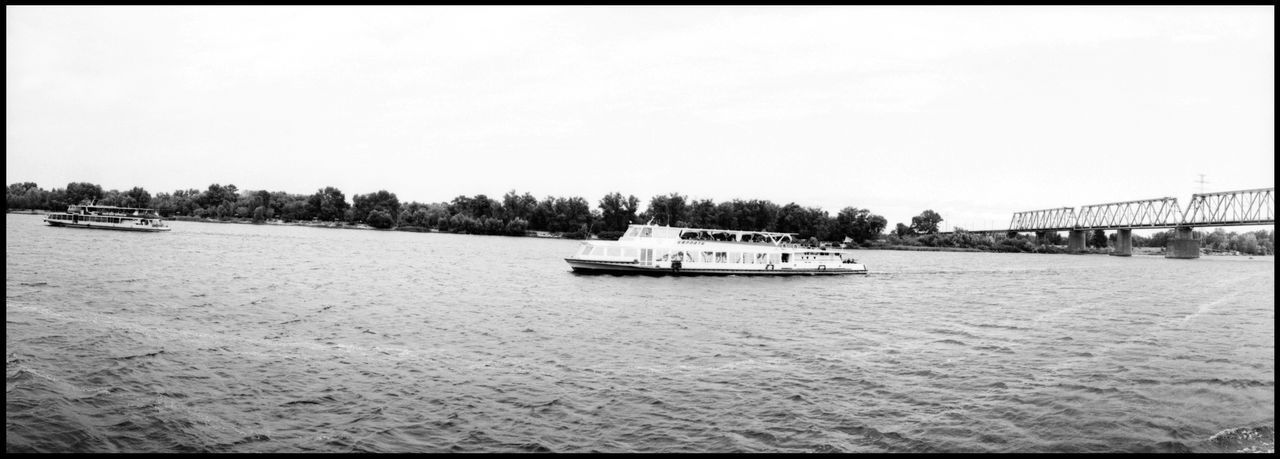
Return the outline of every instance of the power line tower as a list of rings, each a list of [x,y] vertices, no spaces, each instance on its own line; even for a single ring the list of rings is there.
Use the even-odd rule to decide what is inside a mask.
[[[1209,182],[1204,181],[1205,174],[1199,174],[1200,178],[1200,179],[1197,183],[1201,184],[1200,185],[1200,193],[1203,194],[1205,190],[1204,189],[1204,185]]]

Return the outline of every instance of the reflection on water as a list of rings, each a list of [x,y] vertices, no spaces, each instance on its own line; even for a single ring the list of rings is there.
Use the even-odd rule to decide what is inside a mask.
[[[872,271],[867,277],[795,278],[577,276],[563,263],[576,241],[178,222],[170,234],[139,234],[43,227],[37,215],[6,216],[6,451],[147,452],[519,452],[1142,452],[1274,450],[1274,265],[1272,257],[1208,257],[1192,261],[1147,257],[867,251],[858,258]]]

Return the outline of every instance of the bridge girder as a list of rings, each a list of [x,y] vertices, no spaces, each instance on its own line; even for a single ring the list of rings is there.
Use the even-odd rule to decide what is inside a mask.
[[[1076,219],[1073,207],[1063,207],[1062,208],[1048,209],[1020,212],[1014,214],[1010,224],[1010,231],[1030,231],[1069,228],[1073,226]]]
[[[1008,231],[1014,232],[1142,228],[1167,228],[1201,226],[1232,226],[1274,224],[1274,188],[1195,194],[1184,212],[1175,198],[1169,197],[1083,206],[1078,214],[1070,207],[1019,212],[1013,214]]]
[[[1133,228],[1167,226],[1174,226],[1182,221],[1182,211],[1175,197],[1160,198],[1083,206],[1080,213],[1075,226],[1079,229],[1110,229]]]
[[[1230,225],[1253,224],[1274,224],[1274,209],[1273,188],[1258,189],[1199,194],[1195,194],[1181,223],[1185,226],[1210,225],[1217,224]]]

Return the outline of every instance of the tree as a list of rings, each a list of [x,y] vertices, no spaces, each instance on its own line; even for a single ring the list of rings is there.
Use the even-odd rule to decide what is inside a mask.
[[[150,208],[151,206],[152,196],[143,188],[134,186],[132,189],[123,193],[128,207],[133,207]]]
[[[394,224],[391,214],[387,211],[378,208],[369,212],[365,220],[368,225],[375,228],[384,229],[391,228]]]
[[[1089,238],[1088,245],[1092,247],[1101,248],[1107,247],[1107,238],[1104,231],[1100,229],[1095,229],[1092,233],[1091,237]]]
[[[210,185],[206,191],[199,195],[196,201],[199,206],[205,209],[206,214],[219,219],[233,214],[238,196],[238,190],[235,185],[231,184],[224,186],[215,183]]]
[[[870,210],[851,207],[845,207],[836,216],[835,228],[838,232],[837,236],[842,240],[844,236],[850,238],[856,243],[861,243],[868,240],[878,239],[881,233],[887,225],[887,221],[883,216],[871,214]],[[829,240],[837,240],[833,238]]]
[[[380,190],[366,195],[357,195],[353,196],[353,203],[351,209],[353,212],[352,218],[348,221],[355,222],[364,221],[368,223],[367,218],[373,211],[377,210],[381,211],[387,215],[388,219],[394,223],[393,217],[400,216],[400,204],[396,195],[385,190]]]
[[[796,203],[792,202],[781,207],[778,212],[775,227],[777,231],[788,233],[800,233],[805,224],[806,217],[804,208]]]
[[[897,223],[894,232],[894,234],[901,238],[901,237],[905,237],[912,236],[916,234],[912,227],[906,225],[902,223]],[[1016,232],[1012,234],[1016,237]]]
[[[104,192],[101,186],[86,182],[72,182],[67,185],[65,199],[70,204],[87,204],[101,200],[104,196]]]
[[[588,202],[584,198],[578,197],[557,198],[552,206],[553,212],[547,230],[557,232],[588,231],[592,222],[592,216]]]
[[[918,216],[912,218],[911,228],[915,233],[924,234],[938,233],[938,224],[943,221],[942,216],[931,210],[925,210]]]
[[[505,225],[505,234],[511,236],[524,236],[528,225],[527,221],[521,218],[514,218]]]
[[[554,206],[556,198],[548,194],[543,200],[537,202],[529,219],[529,228],[534,230],[547,231],[555,231],[550,227],[555,216],[555,211]]]
[[[6,197],[6,209],[30,209],[45,208],[48,200],[48,195],[33,182],[23,182],[9,185]]]
[[[696,228],[719,229],[718,220],[719,219],[717,207],[711,199],[693,200],[688,208],[688,225]]]
[[[681,226],[688,221],[688,217],[687,200],[685,196],[673,192],[667,195],[661,195],[652,197],[644,214],[646,220],[651,218],[658,224],[670,226]]]
[[[326,187],[319,190],[308,199],[307,204],[308,210],[312,217],[316,218],[322,221],[335,221],[344,219],[346,211],[351,207],[345,199],[345,195],[338,189],[334,187]]]
[[[605,195],[599,202],[601,225],[601,231],[624,231],[629,225],[635,221],[639,199],[632,195],[625,198],[618,192],[613,192]]]
[[[734,206],[737,218],[735,224],[727,229],[750,231],[775,231],[780,210],[780,206],[767,200],[754,199],[746,201],[734,199]],[[813,215],[809,215],[810,221]]]
[[[517,195],[514,189],[503,195],[502,206],[504,220],[510,222],[516,219],[524,219],[526,226],[538,203],[537,199],[534,196],[527,192],[522,195]]]

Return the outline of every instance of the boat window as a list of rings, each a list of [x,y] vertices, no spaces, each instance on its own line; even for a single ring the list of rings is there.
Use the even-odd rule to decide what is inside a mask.
[[[727,262],[727,253],[725,252],[716,252],[716,262],[721,263]]]
[[[637,228],[633,227],[628,229],[624,235],[624,237],[632,237],[636,236],[637,230]]]
[[[781,253],[781,262],[785,263],[789,262],[790,256],[792,254],[787,253],[783,253],[782,255]]]
[[[741,263],[742,256],[742,252],[730,252],[729,254],[728,261],[731,263]]]
[[[652,228],[648,227],[646,227],[641,230],[641,232],[640,236],[643,237],[650,237],[652,232]]]

